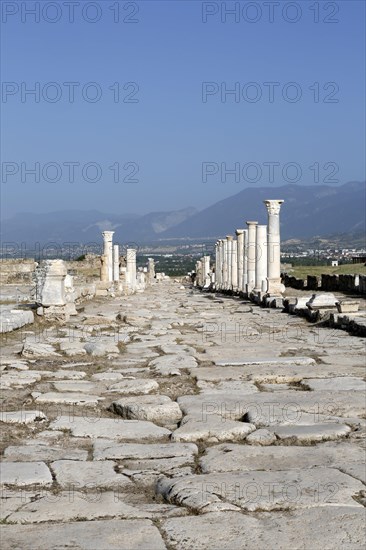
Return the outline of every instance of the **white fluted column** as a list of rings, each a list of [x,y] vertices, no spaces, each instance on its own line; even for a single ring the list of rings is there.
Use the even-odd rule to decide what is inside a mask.
[[[103,231],[102,234],[104,241],[104,249],[103,254],[106,258],[107,267],[108,273],[108,281],[113,281],[113,239],[114,231]]]
[[[267,291],[269,295],[280,295],[284,292],[285,288],[281,281],[281,265],[280,242],[280,222],[279,217],[281,205],[285,200],[265,200],[264,203],[267,209],[268,215],[267,242],[268,257],[267,262],[268,267],[267,282],[268,280]]]
[[[237,241],[237,287],[239,292],[243,291],[243,285],[244,263],[244,229],[236,229]]]
[[[255,276],[255,286],[254,290],[257,292],[266,292],[267,288],[267,225],[256,225],[256,253]]]
[[[248,260],[247,279],[247,294],[249,295],[255,286],[255,269],[256,247],[256,227],[258,223],[257,221],[247,221],[248,229],[248,237],[247,256]]]
[[[232,243],[232,247],[231,266],[231,282],[232,290],[236,292],[238,289],[238,277],[237,256],[237,241],[233,239]]]
[[[205,287],[209,287],[211,282],[210,275],[210,256],[206,255],[203,259],[204,271],[203,286]]]
[[[119,270],[119,245],[114,245],[113,248],[113,281],[118,282],[120,277]]]
[[[227,243],[227,290],[231,290],[232,288],[232,254],[233,242],[233,238],[232,236],[228,236],[226,237]]]
[[[244,251],[243,268],[243,272],[242,289],[245,294],[247,290],[248,272],[248,231],[246,228],[243,233],[243,245]]]
[[[219,245],[219,241],[217,241],[215,245],[215,288],[217,289],[219,285],[220,278],[220,274],[219,270],[220,266]]]
[[[127,248],[126,253],[126,270],[127,288],[132,292],[136,291],[136,286],[137,282],[136,277],[136,250],[131,248]]]
[[[223,255],[223,278],[222,289],[225,290],[228,288],[228,270],[227,255],[228,243],[227,239],[223,239],[223,245],[222,249]]]

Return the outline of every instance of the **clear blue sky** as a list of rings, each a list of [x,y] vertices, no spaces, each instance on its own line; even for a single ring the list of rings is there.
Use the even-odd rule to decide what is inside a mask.
[[[251,185],[281,185],[286,183],[280,172],[285,164],[295,162],[303,169],[299,184],[314,184],[314,170],[308,168],[318,162],[320,183],[331,174],[333,165],[323,166],[328,162],[336,164],[340,170],[334,177],[341,184],[351,180],[363,180],[365,168],[364,113],[365,73],[365,5],[364,1],[318,2],[303,0],[294,4],[302,8],[298,22],[285,21],[299,16],[292,8],[283,14],[286,1],[274,7],[273,23],[269,22],[268,6],[259,1],[257,15],[247,2],[239,2],[240,12],[221,22],[220,2],[203,3],[197,0],[120,2],[120,22],[113,22],[115,0],[98,1],[99,14],[89,5],[86,18],[100,17],[99,21],[91,23],[82,18],[81,9],[87,3],[80,0],[75,9],[75,21],[71,24],[68,8],[61,0],[59,14],[50,6],[37,23],[14,2],[2,2],[2,78],[5,83],[2,96],[2,161],[7,177],[2,178],[2,207],[5,218],[22,211],[39,212],[67,209],[98,209],[105,212],[138,213],[195,206],[201,208],[241,190],[249,183],[229,176],[221,183],[219,172],[202,181],[202,162],[225,163],[228,169],[235,164],[257,163],[263,170],[262,176]],[[61,180],[52,184],[53,167],[38,184],[29,173],[21,180],[21,161],[29,168],[37,161],[41,169],[50,161],[62,167]],[[202,101],[202,82],[213,82],[231,89],[238,81],[241,94],[238,102],[230,95],[222,102],[219,91]],[[134,164],[123,168],[128,161],[139,165],[138,182],[114,182],[110,166],[117,162],[121,165],[121,179],[134,170]],[[102,172],[101,180],[92,184],[82,177],[81,167],[90,162],[98,163]],[[80,91],[87,82],[96,82],[103,95],[99,101],[92,103],[85,100]],[[303,94],[298,102],[285,101],[281,90],[289,82],[295,82]],[[121,84],[121,99],[129,92],[136,103],[114,102],[113,90],[107,89],[116,82]],[[22,81],[24,90],[40,85],[41,95],[38,104],[30,94],[21,102]],[[44,94],[49,99],[61,89],[61,100],[53,103],[42,98],[43,86],[54,81],[60,88],[46,88]],[[63,82],[79,82],[73,103],[69,103],[69,90]],[[268,182],[267,162],[277,162],[274,181]],[[78,162],[73,183],[69,181],[69,169],[64,162]],[[276,82],[274,102],[268,100],[268,86],[264,82]],[[126,82],[136,82],[140,90],[133,96],[134,87],[122,90]],[[256,89],[262,91],[262,98],[255,103],[249,101]],[[26,2],[29,9],[36,3],[42,8],[48,1]],[[202,14],[218,9],[218,13],[207,15],[205,24]],[[319,83],[319,101],[314,101],[317,92],[315,82]],[[8,173],[16,167],[20,170],[15,176]],[[135,19],[136,23],[123,22],[122,18]],[[289,87],[288,92],[291,98],[296,89]],[[92,167],[86,178],[95,177]],[[96,90],[91,87],[85,91],[91,95]],[[236,2],[226,2],[227,10]],[[328,97],[339,102],[323,102]],[[60,16],[54,24],[47,21]],[[256,176],[249,170],[249,179]],[[9,14],[18,7],[18,13]]]

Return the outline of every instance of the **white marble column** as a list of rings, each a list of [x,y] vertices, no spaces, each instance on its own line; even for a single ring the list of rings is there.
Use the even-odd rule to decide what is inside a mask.
[[[226,289],[231,291],[232,287],[232,255],[233,241],[233,237],[229,235],[229,236],[226,237],[227,245],[227,284]]]
[[[247,221],[248,229],[248,238],[247,255],[248,259],[247,280],[247,294],[249,295],[255,286],[255,269],[256,247],[256,227],[258,223],[257,221]]]
[[[238,289],[238,276],[237,255],[237,240],[233,240],[232,243],[232,247],[231,268],[231,282],[232,290],[236,292]]]
[[[248,231],[246,228],[243,233],[243,243],[244,253],[243,266],[243,270],[242,289],[245,294],[247,289],[248,273]]]
[[[218,240],[215,244],[215,286],[217,290],[219,283],[219,242]]]
[[[219,252],[220,276],[220,280],[219,289],[222,290],[224,285],[224,240],[220,238],[219,243]]]
[[[136,286],[137,282],[136,277],[136,250],[131,248],[127,248],[126,253],[126,275],[127,289],[132,292],[136,291]]]
[[[203,286],[207,288],[208,287],[209,287],[211,282],[210,275],[210,256],[207,255],[203,257],[204,273],[203,282]]]
[[[255,276],[255,286],[254,291],[259,293],[260,292],[266,292],[267,288],[267,225],[256,225],[256,253]]]
[[[279,216],[281,205],[285,200],[265,200],[264,203],[267,209],[268,215],[267,241],[268,259],[268,264],[267,279],[268,283],[267,290],[268,294],[276,296],[280,295],[284,292],[285,288],[281,281],[281,270],[280,239],[280,223]]]
[[[222,248],[222,256],[223,256],[222,260],[223,270],[223,274],[222,289],[225,290],[228,288],[228,274],[227,253],[227,243],[228,243],[227,239],[223,239]]]
[[[243,272],[244,266],[244,229],[236,229],[237,241],[237,287],[239,292],[243,291],[243,276],[244,270]]]
[[[113,281],[113,239],[114,231],[103,231],[102,234],[104,241],[104,249],[103,254],[106,258],[107,260],[108,276],[108,281]]]
[[[114,245],[113,248],[113,281],[118,282],[120,277],[119,270],[119,245]]]

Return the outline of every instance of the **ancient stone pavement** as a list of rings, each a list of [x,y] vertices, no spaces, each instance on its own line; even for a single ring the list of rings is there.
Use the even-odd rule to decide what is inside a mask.
[[[1,545],[3,549],[188,549],[357,549],[365,543],[365,421],[364,340],[343,332],[322,328],[276,310],[263,309],[238,299],[192,291],[168,280],[138,294],[125,298],[102,298],[86,303],[84,311],[63,326],[40,325],[5,336],[1,361],[2,377]]]

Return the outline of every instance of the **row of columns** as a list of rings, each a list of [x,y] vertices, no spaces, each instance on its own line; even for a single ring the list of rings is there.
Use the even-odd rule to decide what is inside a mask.
[[[267,209],[268,219],[267,225],[261,225],[256,221],[246,221],[247,229],[237,229],[235,233],[236,239],[230,235],[223,239],[218,240],[215,245],[215,289],[246,293],[248,296],[252,293],[274,296],[279,296],[284,290],[281,280],[280,253],[280,225],[279,216],[282,200],[265,200],[264,203]]]
[[[125,271],[125,278],[126,290],[133,293],[136,289],[138,284],[137,278],[136,257],[136,249],[131,248],[127,248],[126,253],[126,268],[120,268],[120,262],[119,245],[113,245],[113,239],[114,231],[102,231],[103,241],[103,254],[101,258],[101,282],[119,283],[120,279],[121,271]],[[147,271],[148,275],[148,282],[151,283],[155,275],[154,259],[149,258]]]

